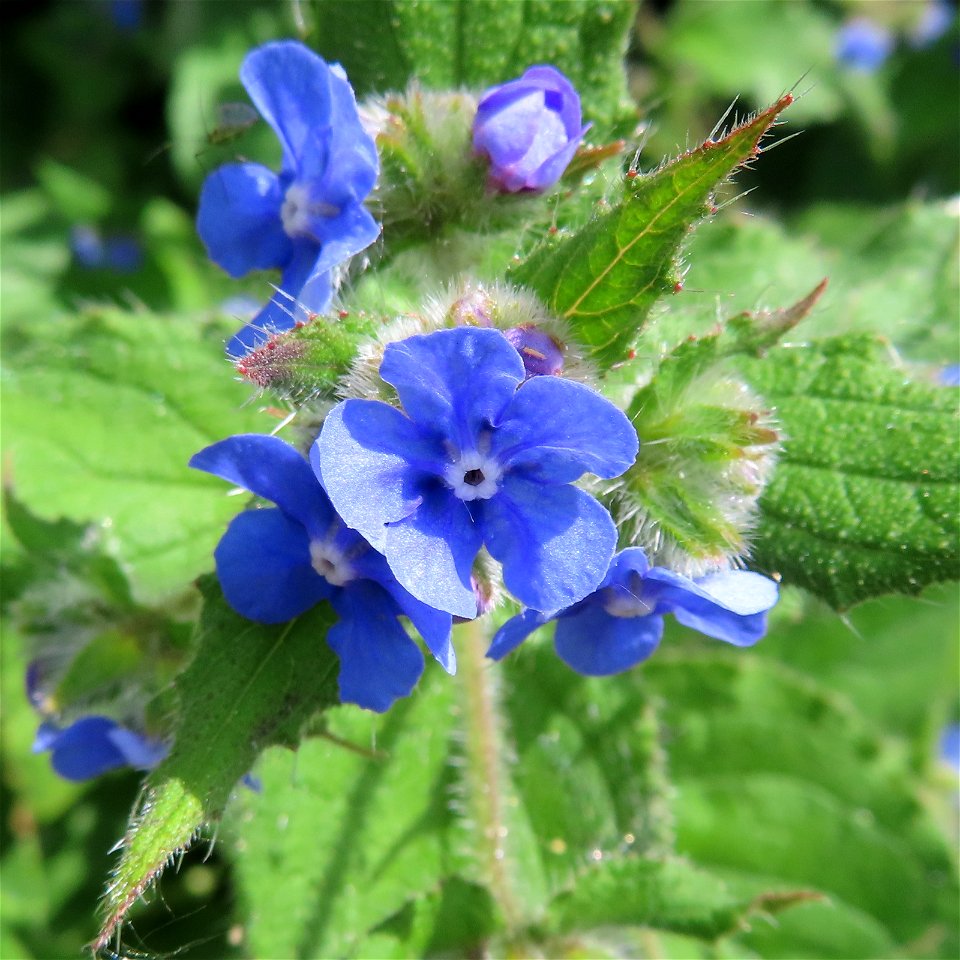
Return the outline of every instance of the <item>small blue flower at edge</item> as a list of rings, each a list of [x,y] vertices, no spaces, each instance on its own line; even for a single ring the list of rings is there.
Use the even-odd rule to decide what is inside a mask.
[[[619,475],[633,463],[638,449],[637,433],[623,412],[584,384],[551,376],[527,377],[520,355],[499,330],[462,327],[414,337],[387,345],[379,374],[396,389],[404,411],[380,401],[349,399],[332,408],[311,451],[311,461],[340,516],[384,555],[399,583],[427,605],[467,618],[475,617],[478,608],[471,582],[472,564],[482,545],[502,564],[505,587],[524,604],[548,611],[566,607],[590,593],[603,578],[616,545],[616,528],[608,512],[592,496],[571,484],[587,471],[608,479]]]
[[[575,88],[561,72],[549,65],[537,65],[526,70],[522,76],[486,91],[479,103],[473,126],[473,145],[476,150],[490,159],[490,182],[504,192],[543,191],[557,182],[570,162],[589,126],[581,127],[581,103]]]
[[[80,718],[64,729],[46,720],[39,728],[33,747],[34,754],[51,750],[51,764],[57,775],[72,781],[81,781],[93,778],[112,770],[124,767],[147,770],[156,766],[168,753],[168,745],[127,728],[106,716],[90,715]]]
[[[331,270],[375,241],[381,229],[362,203],[377,181],[378,159],[375,144],[360,122],[353,91],[340,65],[327,63],[303,45],[292,40],[265,44],[246,55],[239,76],[256,108],[278,136],[282,147],[282,165],[279,176],[259,163],[230,163],[209,174],[202,187],[196,226],[211,258],[235,278],[257,269],[281,269],[281,293],[276,294],[253,321],[242,329],[227,345],[227,354],[239,358],[267,339],[270,332],[291,329],[295,323],[289,312],[294,297],[308,311],[320,312],[328,306],[332,295]]]
[[[722,572],[692,580],[664,568],[650,567],[643,550],[634,546],[617,554],[598,590],[580,602],[551,616],[529,608],[509,620],[495,635],[487,656],[498,661],[522,643],[536,629],[554,619],[556,623],[555,648],[561,659],[579,673],[591,676],[605,676],[625,671],[653,655],[663,633],[663,616],[671,612],[678,621],[707,635],[741,647],[755,644],[766,631],[766,613],[778,600],[777,583],[757,573],[739,570]]]
[[[191,458],[191,467],[216,475],[276,504],[276,508],[248,510],[235,517],[215,551],[217,574],[227,602],[241,616],[263,623],[281,623],[298,616],[322,600],[329,600],[340,620],[328,633],[327,641],[340,659],[339,689],[341,699],[381,713],[398,698],[409,694],[423,671],[423,656],[398,620],[400,613],[408,616],[435,657],[448,672],[455,672],[455,658],[450,638],[452,617],[422,604],[399,585],[383,557],[341,521],[306,460],[290,445],[276,437],[241,434],[212,445]]]

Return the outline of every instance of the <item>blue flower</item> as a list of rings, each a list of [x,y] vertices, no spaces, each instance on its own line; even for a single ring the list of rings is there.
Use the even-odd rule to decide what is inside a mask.
[[[641,548],[629,548],[616,555],[604,580],[593,595],[551,616],[529,608],[511,619],[496,633],[487,655],[497,661],[521,644],[532,631],[552,620],[556,620],[555,647],[561,659],[582,675],[601,676],[619,673],[652,656],[663,634],[663,616],[671,612],[678,621],[712,637],[740,646],[751,646],[763,636],[766,628],[766,613],[778,600],[777,583],[758,574],[745,571],[727,571],[692,580],[664,568],[650,567]]]
[[[340,520],[308,463],[293,447],[278,438],[259,435],[239,435],[210,446],[193,457],[189,465],[221,477],[275,503],[277,507],[243,512],[234,518],[215,551],[217,574],[227,602],[242,616],[262,623],[281,623],[298,616],[322,600],[328,600],[340,618],[326,638],[340,659],[339,689],[341,699],[381,713],[413,689],[423,670],[423,655],[398,620],[400,613],[409,617],[438,661],[452,674],[455,670],[455,656],[450,642],[451,616],[422,604],[399,585],[383,557]]]
[[[570,484],[587,471],[609,479],[632,465],[639,447],[635,429],[616,406],[580,383],[546,375],[525,379],[525,367],[517,351],[498,330],[466,327],[439,331],[387,345],[379,373],[394,387],[406,412],[379,401],[351,399],[338,404],[328,415],[310,458],[340,516],[385,556],[398,581],[423,602],[461,617],[475,617],[477,608],[471,577],[472,564],[482,545],[502,564],[505,586],[525,604],[547,610],[568,606],[592,591],[604,576],[616,544],[616,529],[607,511],[590,495]]]
[[[493,184],[506,193],[524,190],[542,191],[556,183],[564,172],[589,126],[581,127],[581,108],[578,94],[567,78],[552,66],[541,65],[530,68],[519,78],[488,90],[480,100],[473,126],[473,142],[475,149],[490,159],[490,178]]]
[[[835,49],[836,61],[854,70],[865,72],[873,72],[883,65],[893,51],[895,40],[893,33],[886,27],[866,17],[857,17],[847,21],[837,33]]]
[[[153,769],[166,755],[169,748],[167,744],[127,728],[106,716],[91,715],[80,718],[65,729],[47,720],[39,728],[33,747],[34,754],[51,750],[51,761],[54,771],[60,776],[72,781],[81,781],[93,778],[114,769],[130,767],[142,770]]]
[[[940,759],[956,773],[960,773],[960,724],[955,723],[949,725],[943,729],[939,743],[939,751]]]
[[[139,243],[133,237],[117,235],[104,238],[96,228],[88,225],[77,225],[72,228],[70,238],[70,246],[77,264],[84,269],[104,269],[122,273],[132,273],[140,269],[143,262],[143,253]]]
[[[257,163],[230,163],[213,172],[203,183],[197,219],[197,228],[211,258],[232,276],[239,277],[254,269],[280,268],[282,293],[274,297],[253,321],[228,342],[227,353],[241,357],[275,330],[290,329],[294,324],[288,305],[294,297],[308,310],[318,312],[326,308],[332,296],[331,270],[375,241],[380,227],[362,204],[377,178],[378,162],[374,141],[361,126],[353,93],[341,66],[329,64],[298,42],[285,41],[266,44],[246,55],[239,76],[257,109],[278,136],[283,151],[280,175]]]

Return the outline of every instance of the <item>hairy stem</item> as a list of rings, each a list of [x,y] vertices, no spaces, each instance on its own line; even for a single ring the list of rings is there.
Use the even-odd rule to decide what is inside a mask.
[[[523,918],[509,859],[509,779],[504,765],[505,747],[499,703],[497,667],[484,657],[489,640],[478,621],[474,620],[460,627],[461,642],[458,646],[460,676],[464,694],[462,702],[464,729],[466,811],[473,827],[474,854],[488,888],[501,911],[508,930],[516,930]]]

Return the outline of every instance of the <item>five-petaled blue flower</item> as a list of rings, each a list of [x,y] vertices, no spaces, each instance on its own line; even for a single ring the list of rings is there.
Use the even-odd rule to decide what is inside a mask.
[[[398,621],[400,613],[409,617],[438,661],[452,674],[456,661],[450,639],[451,615],[427,607],[400,586],[385,561],[358,533],[344,526],[306,460],[293,447],[278,438],[260,435],[239,435],[214,444],[192,457],[190,465],[232,482],[276,504],[276,508],[245,511],[234,518],[215,551],[216,571],[227,602],[242,616],[263,623],[282,623],[299,615],[322,600],[329,600],[341,620],[328,631],[327,641],[340,658],[339,690],[341,699],[381,713],[413,689],[423,670],[423,654]]]
[[[581,127],[581,108],[579,96],[569,80],[552,66],[539,65],[530,68],[519,78],[488,90],[480,100],[473,127],[473,143],[476,150],[490,159],[490,181],[504,192],[543,191],[557,182],[570,162],[589,126]]]
[[[383,379],[394,386],[405,412],[380,401],[348,399],[329,412],[310,458],[341,518],[384,554],[399,582],[423,602],[461,617],[473,618],[478,610],[470,576],[474,560],[482,545],[502,564],[505,585],[523,604],[547,611],[568,606],[590,593],[604,576],[616,545],[616,528],[605,507],[571,483],[588,471],[607,479],[619,475],[633,463],[639,446],[636,432],[620,409],[583,384],[550,376],[527,377],[520,355],[499,330],[466,327],[439,331],[388,345],[379,371]]]
[[[297,41],[267,43],[246,55],[239,76],[258,111],[277,134],[283,149],[280,175],[257,163],[232,163],[215,170],[203,183],[197,220],[198,231],[212,259],[236,278],[252,270],[276,268],[282,270],[281,289],[308,310],[318,312],[326,308],[332,296],[331,270],[375,241],[380,228],[362,203],[377,179],[378,161],[374,141],[361,125],[353,92],[340,65],[329,64]],[[227,353],[239,358],[265,339],[270,331],[290,329],[295,324],[289,313],[290,300],[279,294],[227,344]]]
[[[33,747],[34,754],[51,750],[51,764],[57,774],[71,781],[82,781],[96,777],[111,770],[128,767],[144,770],[153,769],[166,755],[169,748],[163,741],[153,739],[119,724],[106,716],[89,715],[80,718],[64,729],[47,720],[39,728]]]
[[[764,576],[746,571],[727,571],[692,580],[664,568],[650,567],[642,548],[626,548],[615,557],[604,580],[593,595],[551,616],[530,608],[510,619],[496,634],[487,655],[497,661],[521,644],[536,628],[556,619],[555,647],[560,658],[582,675],[601,676],[619,673],[650,657],[658,646],[663,630],[663,616],[671,612],[678,621],[711,637],[740,646],[751,646],[763,636],[766,628],[766,613],[778,600],[777,584]]]

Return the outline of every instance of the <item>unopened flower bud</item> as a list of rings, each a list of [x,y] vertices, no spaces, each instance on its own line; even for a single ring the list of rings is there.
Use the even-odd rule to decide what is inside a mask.
[[[587,128],[581,126],[581,109],[579,96],[567,78],[552,66],[540,65],[529,68],[520,78],[488,90],[480,101],[473,127],[473,143],[476,150],[490,159],[490,182],[502,192],[543,191],[557,182],[572,159]]]

